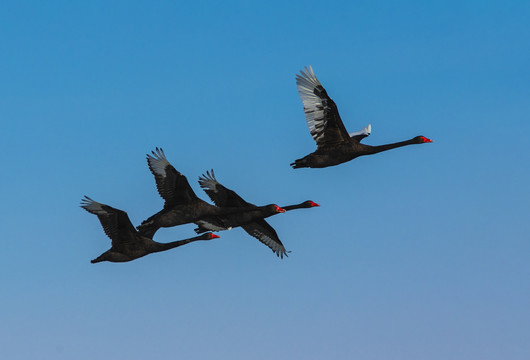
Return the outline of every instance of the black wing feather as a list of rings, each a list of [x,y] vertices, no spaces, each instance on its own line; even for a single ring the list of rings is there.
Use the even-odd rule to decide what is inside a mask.
[[[165,201],[164,209],[175,205],[188,204],[197,198],[186,177],[172,166],[167,159],[162,149],[157,148],[152,153],[147,155],[147,160],[150,170],[154,176],[156,181],[157,189],[160,195]]]
[[[199,178],[199,183],[201,187],[215,204],[220,207],[251,207],[256,205],[247,202],[242,198],[235,192],[227,188],[221,184],[216,180],[215,175],[213,170],[210,171],[212,172],[208,171]]]
[[[288,252],[279,238],[274,228],[263,219],[260,219],[248,224],[241,226],[247,233],[256,238],[261,242],[269,247],[277,256],[282,258],[287,255]]]
[[[298,75],[296,80],[299,93],[303,102],[307,121],[311,134],[317,143],[319,148],[323,147],[336,145],[350,141],[350,137],[340,117],[336,104],[328,95],[325,89],[317,78],[311,66],[309,68],[305,68],[305,72],[301,70],[301,75]]]
[[[126,212],[104,204],[99,203],[86,196],[82,200],[81,207],[93,214],[97,216],[106,234],[112,241],[112,246],[116,246],[128,242],[135,238],[137,232],[130,220]]]

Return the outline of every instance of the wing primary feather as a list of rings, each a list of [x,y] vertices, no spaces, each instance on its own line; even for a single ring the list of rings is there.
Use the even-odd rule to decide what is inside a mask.
[[[303,104],[307,123],[311,134],[319,147],[330,145],[334,145],[350,141],[350,137],[346,130],[338,112],[337,106],[328,95],[325,89],[317,78],[311,65],[303,69],[296,76],[297,87]]]

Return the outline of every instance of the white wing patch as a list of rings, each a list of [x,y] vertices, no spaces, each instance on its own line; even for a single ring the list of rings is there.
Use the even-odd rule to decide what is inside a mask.
[[[371,133],[371,124],[370,124],[362,130],[356,132],[350,133],[349,134],[350,138],[351,137],[359,135],[369,136]]]
[[[305,66],[305,73],[302,69],[301,75],[296,74],[296,81],[299,93],[304,105],[304,111],[306,115],[306,119],[312,136],[317,143],[323,138],[323,131],[325,126],[324,115],[324,107],[321,98],[314,94],[314,89],[318,86],[322,86],[322,85],[316,76],[310,64],[309,69]]]
[[[85,196],[86,197],[81,200],[81,207],[93,214],[100,215],[109,215],[109,213],[101,206],[105,205],[97,202],[85,195]]]
[[[231,227],[225,228],[227,227],[221,227],[203,220],[201,220],[199,221],[194,222],[201,227],[202,227],[210,231],[214,231],[218,232],[219,231],[230,230],[233,228]]]
[[[148,164],[150,168],[154,173],[163,177],[166,177],[166,167],[170,164],[166,157],[162,148],[157,147],[155,151],[151,151],[153,155],[147,154],[147,158]]]
[[[218,191],[216,186],[220,183],[216,180],[214,173],[214,171],[212,168],[211,173],[207,170],[206,175],[204,173],[203,175],[199,177],[199,183],[201,187],[201,188],[206,189],[213,191],[217,193]]]

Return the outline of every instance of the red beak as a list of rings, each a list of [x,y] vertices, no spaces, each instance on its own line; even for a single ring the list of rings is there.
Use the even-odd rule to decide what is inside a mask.
[[[425,137],[423,137],[423,139],[425,143],[430,143],[434,141]]]
[[[220,238],[220,236],[212,233],[211,235],[212,239],[215,238]]]
[[[281,213],[285,213],[286,211],[286,210],[278,206],[277,207],[277,212]]]
[[[314,202],[311,202],[311,206],[314,207],[319,207],[320,205]]]

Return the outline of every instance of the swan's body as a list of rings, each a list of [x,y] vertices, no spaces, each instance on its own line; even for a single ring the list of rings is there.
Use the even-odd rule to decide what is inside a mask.
[[[134,260],[149,254],[168,250],[199,240],[211,240],[220,236],[208,233],[193,238],[167,243],[160,243],[140,234],[133,226],[126,212],[95,201],[86,196],[81,203],[81,207],[93,214],[97,215],[107,236],[112,240],[112,247],[107,251],[95,259],[90,262],[95,263],[104,261],[117,262],[126,262]]]
[[[254,218],[248,217],[246,213],[240,213],[221,217],[222,221],[233,227],[241,226],[245,231],[266,245],[281,258],[288,253],[273,227],[268,224],[265,220],[265,216],[261,218]],[[199,178],[199,184],[216,205],[222,207],[256,207],[256,205],[249,203],[242,198],[235,192],[225,187],[216,180],[213,170]],[[299,204],[281,207],[286,211],[297,209],[314,207],[319,205],[310,200]],[[197,223],[201,226],[194,230],[198,233],[208,231],[218,231],[203,224]]]
[[[388,150],[408,145],[433,142],[423,136],[417,136],[409,140],[380,146],[363,145],[360,141],[371,134],[371,125],[360,131],[353,133],[348,133],[341,119],[336,105],[317,78],[311,66],[298,74],[296,80],[299,93],[303,102],[307,121],[311,134],[317,144],[317,150],[291,164],[295,169],[303,167],[320,168],[337,165],[364,155],[369,155]]]
[[[245,212],[247,216],[257,218],[285,211],[275,204],[258,207],[248,208],[232,207],[223,208],[209,204],[196,196],[186,177],[175,169],[167,159],[162,149],[157,148],[151,155],[147,154],[147,159],[149,167],[155,178],[158,191],[161,197],[165,200],[164,209],[144,221],[137,228],[142,235],[152,238],[158,229],[162,227],[171,227],[183,224],[195,222],[202,222],[209,225],[218,230],[228,229],[231,226],[226,224],[222,221],[221,216]]]

